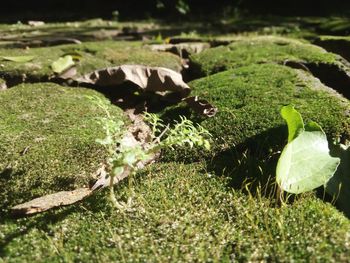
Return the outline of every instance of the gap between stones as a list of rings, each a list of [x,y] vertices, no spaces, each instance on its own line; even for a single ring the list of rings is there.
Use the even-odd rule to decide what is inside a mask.
[[[346,98],[350,100],[350,72],[344,69],[340,69],[338,66],[329,64],[321,63],[306,63],[291,61],[285,61],[283,64],[286,66],[297,69],[301,69],[310,73],[315,77],[319,79],[322,83],[341,94]],[[350,62],[343,60],[347,65]]]

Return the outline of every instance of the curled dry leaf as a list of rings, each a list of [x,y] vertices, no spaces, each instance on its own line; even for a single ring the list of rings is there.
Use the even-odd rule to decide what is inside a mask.
[[[60,78],[64,79],[68,79],[74,77],[77,73],[77,68],[74,66],[71,67],[64,71],[60,74],[59,75]]]
[[[184,100],[188,105],[193,110],[197,113],[208,117],[213,117],[217,112],[217,108],[215,107],[206,100],[202,99],[199,99],[198,96],[194,96],[184,99]]]
[[[82,77],[74,79],[76,82],[83,84],[91,84],[106,87],[119,85],[127,81],[131,82],[143,90],[149,92],[153,92],[165,96],[165,95],[174,94],[179,95],[179,97],[187,102],[189,106],[196,112],[204,115],[208,117],[214,116],[217,111],[217,109],[207,101],[198,99],[198,97],[193,97],[187,98],[191,91],[190,87],[182,80],[182,75],[172,70],[161,67],[150,67],[139,65],[123,65],[121,66],[113,67],[97,70]]]
[[[29,22],[28,20],[28,25],[35,27],[37,26],[41,26],[45,25],[45,22],[43,21],[38,21],[30,20]]]
[[[90,195],[93,192],[88,188],[80,188],[72,191],[63,191],[52,194],[46,195],[32,200],[19,205],[15,206],[11,209],[13,214],[18,215],[28,215],[37,213],[42,212],[55,207],[69,205],[77,202]]]
[[[187,58],[192,54],[196,54],[201,52],[206,49],[210,48],[210,44],[209,43],[201,42],[191,42],[193,43],[189,43],[169,44],[158,44],[150,45],[150,49],[154,51],[170,52],[179,56],[183,58]]]
[[[174,92],[178,93],[183,97],[187,97],[190,92],[189,86],[183,82],[181,74],[169,69],[161,67],[150,67],[139,65],[123,65],[115,67],[110,67],[103,69],[97,70],[84,76],[75,80],[79,83],[93,84],[99,86],[116,86],[128,81],[133,83],[145,91],[157,92],[159,93]]]
[[[145,123],[143,118],[141,115],[135,114],[134,110],[127,110],[125,113],[129,118],[132,122],[122,140],[132,147],[139,145],[143,148],[147,148],[151,140],[151,136],[150,136],[152,132],[149,126]],[[107,173],[103,165],[98,171],[99,175],[97,180],[90,190],[94,191],[109,186],[110,182],[110,177]],[[131,172],[131,167],[125,166],[123,172],[117,175],[114,179],[114,184],[118,184],[122,180],[127,177],[128,177]],[[139,161],[136,165],[137,169],[142,169],[147,165],[153,162],[158,156],[158,154],[154,154],[145,160]]]
[[[0,91],[2,91],[7,89],[7,85],[6,82],[2,82],[0,79]]]
[[[20,63],[25,63],[31,61],[36,57],[33,56],[2,56],[1,59],[6,61],[10,61]]]

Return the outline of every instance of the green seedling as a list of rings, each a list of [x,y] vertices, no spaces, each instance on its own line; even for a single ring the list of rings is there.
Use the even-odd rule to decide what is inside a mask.
[[[106,116],[99,120],[105,132],[105,138],[95,140],[107,149],[109,156],[106,162],[106,171],[110,177],[110,198],[115,207],[119,209],[124,209],[126,205],[117,201],[113,187],[115,178],[125,172],[130,173],[129,177],[135,173],[138,163],[150,158],[163,149],[172,148],[179,146],[194,147],[194,146],[203,147],[209,151],[210,145],[209,141],[210,133],[199,125],[195,126],[192,122],[184,117],[180,117],[180,121],[171,126],[165,124],[156,114],[144,113],[144,118],[151,128],[151,140],[146,146],[131,144],[124,138],[126,131],[123,121],[114,119],[109,112],[106,104],[100,98],[94,97],[92,99],[100,108],[104,110]]]

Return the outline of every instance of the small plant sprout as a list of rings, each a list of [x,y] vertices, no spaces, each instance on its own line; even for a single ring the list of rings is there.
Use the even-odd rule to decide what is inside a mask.
[[[203,147],[207,150],[210,150],[210,143],[208,139],[211,136],[209,132],[200,125],[195,126],[192,121],[189,120],[185,117],[181,116],[179,122],[175,122],[175,124],[171,129],[169,125],[166,126],[160,118],[156,114],[152,114],[145,112],[145,121],[151,126],[152,132],[151,136],[152,138],[152,142],[148,151],[155,153],[162,149],[170,148],[172,149],[176,146],[187,146],[191,148],[195,146],[198,147]]]
[[[130,177],[136,172],[137,165],[140,161],[144,161],[150,158],[163,149],[169,148],[173,149],[177,146],[186,146],[191,148],[195,146],[202,147],[208,150],[211,148],[209,143],[210,133],[205,129],[199,125],[195,126],[193,122],[183,117],[173,125],[165,125],[163,121],[155,114],[144,112],[144,120],[149,124],[151,131],[151,141],[145,146],[130,144],[125,138],[126,131],[122,120],[115,120],[108,110],[106,103],[98,97],[90,99],[95,102],[97,106],[104,110],[106,116],[99,119],[100,123],[105,131],[105,138],[95,140],[106,148],[109,156],[106,160],[105,164],[107,173],[110,177],[109,187],[110,191],[110,198],[115,207],[119,209],[125,209],[128,204],[118,202],[115,196],[113,184],[116,177],[124,172],[128,172]]]

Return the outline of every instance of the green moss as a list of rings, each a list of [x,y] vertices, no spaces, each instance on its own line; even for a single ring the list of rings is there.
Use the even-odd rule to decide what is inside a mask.
[[[7,44],[18,44],[22,42],[24,44],[36,44],[38,40],[51,40],[61,38],[74,38],[83,41],[108,40],[112,39],[117,36],[130,33],[129,34],[151,30],[155,30],[159,28],[159,25],[149,21],[145,22],[126,22],[108,21],[100,19],[90,19],[92,20],[70,22],[46,23],[42,25],[32,26],[20,23],[12,24],[0,24],[1,35],[0,38],[6,40]]]
[[[106,156],[106,151],[99,145],[94,140],[103,137],[104,133],[97,120],[97,116],[103,116],[103,112],[88,99],[86,95],[100,95],[96,92],[91,90],[75,88],[66,88],[53,84],[43,83],[41,84],[25,84],[0,92],[0,185],[2,190],[0,194],[0,210],[7,210],[10,206],[41,195],[61,190],[67,190],[88,185],[97,169]],[[111,105],[110,110],[115,114],[116,118],[124,118],[122,111],[118,108]]]
[[[137,64],[166,67],[176,71],[180,71],[182,67],[180,58],[172,54],[153,51],[142,47],[142,42],[120,42],[104,41],[102,42],[88,42],[80,45],[74,44],[57,46],[51,47],[33,48],[25,50],[21,49],[0,49],[0,57],[5,56],[20,56],[27,55],[34,56],[33,60],[27,63],[19,63],[8,61],[1,61],[0,76],[11,78],[20,78],[24,75],[29,78],[37,80],[46,80],[54,75],[51,66],[52,62],[57,60],[60,57],[66,54],[79,53],[81,58],[77,65],[78,74],[82,75],[97,69],[125,64]]]
[[[255,63],[282,63],[286,61],[291,61],[313,63],[339,64],[337,55],[327,52],[323,49],[317,46],[305,43],[298,40],[272,36],[260,36],[258,37],[246,37],[236,38],[238,40],[227,46],[222,46],[206,50],[199,54],[192,55],[191,60],[198,69],[200,74],[205,75],[214,73],[241,66],[249,65]]]
[[[137,175],[133,189],[133,207],[129,212],[119,213],[111,208],[106,192],[99,193],[80,204],[24,219],[3,219],[0,227],[1,239],[0,254],[6,262],[21,261],[48,261],[52,262],[65,261],[102,262],[111,261],[146,262],[156,260],[162,262],[210,262],[249,261],[298,262],[327,261],[346,262],[349,257],[349,239],[350,223],[330,205],[322,202],[311,195],[303,195],[292,204],[279,207],[272,201],[264,198],[256,199],[228,187],[226,179],[203,173],[204,164],[188,165],[171,163],[155,165]],[[125,199],[131,193],[127,183],[118,186],[118,198]]]
[[[199,119],[194,114],[193,119],[209,130],[213,138],[212,149],[209,153],[202,150],[182,148],[176,151],[164,151],[163,160],[193,161],[204,158],[208,161],[208,170],[219,174],[223,173],[232,177],[233,183],[241,188],[244,181],[249,179],[264,181],[274,177],[276,164],[280,152],[287,142],[287,127],[280,114],[280,110],[283,105],[294,104],[297,110],[303,115],[305,123],[312,120],[320,124],[327,134],[330,141],[350,139],[350,120],[348,112],[350,106],[347,100],[341,97],[323,85],[316,79],[302,71],[275,64],[263,64],[242,67],[216,74],[190,82],[194,94],[213,103],[218,109],[218,113],[213,118]],[[168,110],[163,113],[163,117],[172,119],[179,114],[188,114],[187,108],[179,106]]]

